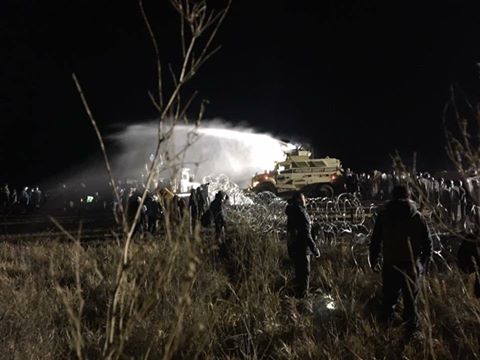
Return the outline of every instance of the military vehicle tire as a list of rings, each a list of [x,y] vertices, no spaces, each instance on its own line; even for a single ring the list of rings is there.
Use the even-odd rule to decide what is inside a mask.
[[[266,191],[272,192],[273,194],[277,194],[277,190],[273,184],[269,182],[261,182],[255,189],[255,191],[258,193]]]
[[[329,184],[323,184],[318,187],[318,193],[321,198],[326,197],[330,198],[334,196],[335,192],[333,186]]]

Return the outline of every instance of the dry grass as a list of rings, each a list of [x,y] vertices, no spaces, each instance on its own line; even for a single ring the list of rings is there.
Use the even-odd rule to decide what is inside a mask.
[[[318,291],[312,297],[315,313],[311,315],[301,312],[298,302],[289,296],[292,276],[283,241],[273,234],[265,236],[253,233],[240,224],[230,225],[227,246],[217,248],[210,234],[189,235],[185,228],[173,233],[171,239],[147,239],[133,242],[130,262],[121,291],[118,331],[112,342],[113,353],[105,353],[106,334],[110,319],[107,313],[116,287],[115,281],[122,252],[118,244],[98,242],[85,244],[79,249],[76,244],[55,239],[43,242],[0,243],[0,307],[1,311],[0,352],[6,358],[26,359],[99,358],[182,358],[367,359],[473,359],[480,358],[480,305],[466,287],[466,278],[454,270],[432,269],[425,282],[421,302],[424,342],[402,343],[402,328],[384,329],[374,318],[380,300],[380,277],[368,271],[365,256],[358,269],[354,264],[348,244],[322,248],[322,259],[312,262],[312,288]],[[325,292],[332,295],[338,308],[334,311],[322,312],[318,301]]]

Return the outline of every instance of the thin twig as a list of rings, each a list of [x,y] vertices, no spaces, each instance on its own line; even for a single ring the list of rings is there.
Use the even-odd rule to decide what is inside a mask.
[[[119,205],[119,209],[122,217],[122,223],[124,232],[128,231],[127,230],[126,225],[126,217],[122,202],[116,184],[113,174],[103,138],[91,111],[83,91],[77,78],[75,73],[73,73],[72,77],[82,101],[84,108],[93,127],[97,137],[102,153],[104,159],[105,167],[106,167],[116,200]]]

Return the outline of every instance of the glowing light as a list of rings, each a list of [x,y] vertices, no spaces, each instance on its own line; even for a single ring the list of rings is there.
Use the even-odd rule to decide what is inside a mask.
[[[326,308],[329,310],[335,310],[336,308],[335,302],[332,300],[326,303]]]

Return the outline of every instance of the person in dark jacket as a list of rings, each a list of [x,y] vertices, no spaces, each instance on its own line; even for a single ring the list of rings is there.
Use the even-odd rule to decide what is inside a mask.
[[[17,190],[15,188],[11,191],[10,196],[10,206],[12,206],[16,205],[18,201]]]
[[[480,243],[477,234],[468,234],[461,244],[459,248],[457,256],[458,258],[458,264],[460,268],[464,273],[469,275],[474,274],[474,282],[473,289],[474,295],[478,298],[480,298],[480,280],[479,276],[480,256]]]
[[[0,188],[0,210],[5,210],[8,208],[10,201],[10,191],[8,185],[9,184],[6,184]]]
[[[208,208],[209,204],[208,197],[209,199],[208,189],[209,183],[205,184],[201,184],[196,190],[196,193],[198,209],[199,218],[203,215],[206,209]]]
[[[383,266],[382,270],[384,315],[387,322],[393,321],[394,313],[400,294],[403,296],[404,313],[403,318],[406,323],[408,334],[412,334],[418,327],[418,316],[416,306],[416,299],[419,289],[420,276],[425,272],[432,255],[432,242],[428,228],[423,217],[411,200],[408,188],[404,185],[398,185],[392,191],[392,199],[378,215],[373,232],[370,244],[370,263],[373,271],[379,271],[380,252],[383,256]]]
[[[127,218],[130,226],[132,226],[134,222],[136,214],[141,204],[142,193],[138,189],[133,189],[130,194],[127,205]],[[146,206],[143,204],[140,212],[140,216],[138,220],[135,225],[134,234],[140,233],[142,236],[146,230],[147,220],[147,215],[146,217],[147,210]]]
[[[22,210],[22,213],[27,213],[30,205],[31,200],[30,198],[29,189],[26,185],[21,192],[20,195],[19,202],[21,206]]]
[[[310,256],[309,251],[317,257],[320,255],[319,251],[311,235],[311,223],[310,218],[305,209],[305,198],[303,194],[299,192],[295,192],[289,202],[285,211],[287,216],[288,250],[289,256],[294,264],[295,274],[295,285],[296,297],[303,298],[308,294],[310,267]]]
[[[225,223],[224,210],[224,201],[228,200],[228,196],[220,190],[216,195],[210,206],[209,210],[212,216],[215,226],[215,234],[217,241],[223,240],[224,234]]]
[[[199,207],[196,190],[191,188],[190,195],[188,204],[189,208],[190,216],[190,223],[192,231],[197,225],[200,215],[199,217],[200,210],[199,212]]]
[[[162,216],[162,210],[159,202],[157,197],[149,192],[146,197],[144,204],[146,208],[146,217],[147,229],[151,234],[155,234],[157,230],[158,223]]]

